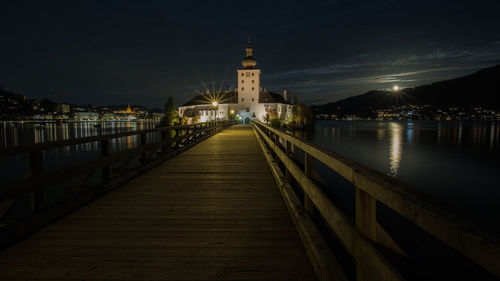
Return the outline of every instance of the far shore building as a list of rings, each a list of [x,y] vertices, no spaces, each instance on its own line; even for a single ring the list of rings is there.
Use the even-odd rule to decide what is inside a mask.
[[[246,56],[242,62],[243,68],[237,70],[238,87],[231,91],[227,90],[219,93],[202,93],[178,108],[179,116],[186,117],[199,118],[199,122],[204,122],[218,120],[228,120],[233,119],[240,120],[247,125],[252,120],[265,121],[266,115],[269,115],[287,120],[292,119],[292,108],[290,94],[286,89],[280,94],[271,92],[261,86],[261,70],[256,68],[257,63],[256,59],[252,57],[253,49],[249,41],[246,50]],[[213,104],[214,101],[218,103],[215,107]]]
[[[130,105],[129,104],[126,110],[117,110],[113,112],[116,114],[135,114],[136,112],[136,111],[131,109]]]
[[[99,114],[96,112],[90,112],[81,111],[73,113],[76,120],[87,121],[95,121],[99,119]]]

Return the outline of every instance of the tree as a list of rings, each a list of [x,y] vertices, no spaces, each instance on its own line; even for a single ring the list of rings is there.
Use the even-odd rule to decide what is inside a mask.
[[[299,104],[298,101],[297,96],[294,96],[293,108],[292,109],[293,120],[295,124],[309,126],[313,126],[314,124],[314,116],[311,109],[309,107],[304,104]]]
[[[295,94],[294,98],[292,110],[292,119],[295,123],[299,119],[298,116],[298,99],[296,95]]]
[[[161,125],[164,126],[173,126],[179,123],[179,116],[174,104],[173,98],[170,96],[167,101],[164,107],[165,111],[165,114],[162,120]]]
[[[57,104],[46,98],[45,98],[40,101],[40,108],[44,110],[42,111],[49,112],[56,112],[57,110]]]

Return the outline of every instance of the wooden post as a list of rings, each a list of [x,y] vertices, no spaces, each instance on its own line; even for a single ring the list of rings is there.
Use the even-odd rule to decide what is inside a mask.
[[[30,153],[30,172],[32,177],[40,176],[43,172],[43,155],[41,150],[39,151],[35,151]],[[31,208],[33,211],[39,209],[43,206],[44,202],[44,188],[42,185],[39,190],[34,191],[30,193]]]
[[[285,139],[286,147],[286,154],[289,158],[293,158],[291,156],[292,151],[292,147],[293,145],[290,141],[286,140]],[[292,178],[291,174],[288,169],[285,169],[285,174],[287,181],[290,181]]]
[[[355,190],[355,203],[356,221],[356,225],[359,230],[366,236],[370,239],[376,241],[376,200],[367,193],[360,189],[356,187]]]
[[[109,155],[109,139],[105,139],[101,141],[101,156],[105,157],[105,156]],[[103,168],[102,177],[103,181],[105,181],[109,180],[110,174],[110,166],[104,166]]]
[[[177,139],[175,147],[176,145],[176,148],[178,148],[180,147],[180,140],[179,135],[180,137],[180,131],[182,131],[179,128],[175,129],[176,134],[175,135],[175,136]]]
[[[304,169],[305,175],[311,178],[311,177],[313,173],[314,165],[313,167],[314,161],[314,159],[312,155],[306,152],[303,153],[305,153],[304,158]],[[308,194],[304,194],[304,207],[307,212],[311,215],[313,215],[315,211],[315,207],[313,202],[312,201],[307,195]]]
[[[161,139],[162,141],[166,141],[169,137],[168,131],[166,130],[162,130],[161,133]],[[161,150],[162,154],[166,153],[168,150],[168,144],[167,146],[164,142],[164,144],[162,144],[162,148]]]
[[[376,200],[367,193],[355,186],[355,215],[356,225],[360,232],[370,239],[376,242],[376,232],[377,228],[376,215]],[[360,281],[371,280],[373,276],[370,273],[369,266],[370,268],[369,261],[358,261],[357,266],[357,280]]]

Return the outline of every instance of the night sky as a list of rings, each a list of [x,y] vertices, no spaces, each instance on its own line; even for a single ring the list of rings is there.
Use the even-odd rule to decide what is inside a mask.
[[[320,104],[363,93],[369,90],[389,88],[396,84],[407,87],[455,77],[500,63],[500,1],[401,1],[395,0],[375,1],[110,1],[4,1],[0,2],[0,84],[6,89],[35,98],[61,96],[61,101],[80,104],[133,104],[162,107],[169,95],[173,96],[177,105],[184,103],[205,87],[218,88],[222,85],[236,86],[236,69],[240,67],[248,36],[252,38],[254,54],[263,77],[263,87],[276,92],[288,88],[306,104]]]

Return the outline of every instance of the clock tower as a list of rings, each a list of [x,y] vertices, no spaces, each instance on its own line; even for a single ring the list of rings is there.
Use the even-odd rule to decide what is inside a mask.
[[[249,39],[246,50],[246,56],[242,62],[243,69],[237,70],[238,82],[238,105],[240,113],[244,113],[241,115],[247,115],[251,119],[255,114],[255,109],[258,104],[259,100],[260,86],[260,76],[261,72],[260,69],[256,69],[257,62],[255,58],[253,58],[253,48]]]

